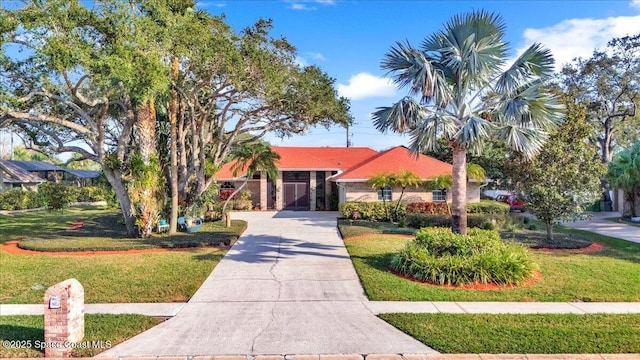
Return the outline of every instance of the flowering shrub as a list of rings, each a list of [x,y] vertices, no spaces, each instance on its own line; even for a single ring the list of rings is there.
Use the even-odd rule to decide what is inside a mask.
[[[447,204],[443,202],[416,202],[407,204],[407,213],[416,213],[436,215],[449,215],[449,210]]]

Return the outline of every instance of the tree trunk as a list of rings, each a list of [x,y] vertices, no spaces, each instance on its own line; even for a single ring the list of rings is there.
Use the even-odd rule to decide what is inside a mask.
[[[127,237],[132,238],[137,237],[137,231],[135,221],[135,210],[121,177],[120,172],[107,167],[103,165],[102,167],[106,178],[112,187],[119,202],[126,228]]]
[[[137,175],[152,177],[159,174],[152,174],[150,168],[148,168],[155,153],[155,127],[156,123],[155,108],[154,100],[148,100],[141,103],[138,107],[138,117],[137,121],[139,142],[141,160],[147,167],[143,173]],[[158,210],[156,205],[155,190],[155,185],[137,189],[140,201],[138,202],[140,226],[139,231],[141,237],[148,238],[152,235],[153,225]]]
[[[467,234],[467,214],[466,210],[467,194],[466,158],[466,148],[458,145],[453,148],[453,164],[452,209],[452,232],[465,235]]]
[[[226,210],[227,207],[230,200],[246,186],[248,182],[248,178],[247,178],[240,187],[239,187],[228,197],[223,206],[222,211],[223,217],[225,220],[226,227],[230,227],[231,223],[230,221],[230,217]]]
[[[547,233],[546,238],[549,242],[553,241],[553,224],[551,223],[547,223],[546,226]]]
[[[169,178],[170,182],[171,204],[170,225],[169,234],[174,234],[177,230],[177,224],[179,200],[178,195],[178,170],[177,147],[177,122],[178,100],[178,94],[176,89],[174,88],[172,92],[169,107],[170,135],[170,174]],[[172,73],[174,82],[177,82],[179,71],[179,63],[177,57],[174,57],[172,63]]]

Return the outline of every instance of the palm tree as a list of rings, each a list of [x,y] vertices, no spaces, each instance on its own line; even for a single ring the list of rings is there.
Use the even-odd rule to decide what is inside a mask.
[[[419,176],[412,172],[405,170],[401,170],[395,174],[394,183],[390,186],[395,187],[401,187],[401,193],[398,199],[398,202],[395,209],[395,213],[397,214],[400,207],[402,198],[407,187],[413,187],[417,188],[424,183]]]
[[[619,153],[609,164],[607,177],[608,177],[612,187],[625,190],[627,199],[626,200],[631,204],[630,208],[631,216],[634,217],[638,216],[637,207],[637,195],[640,190],[640,142],[636,142],[632,147]]]
[[[388,173],[380,173],[373,176],[369,178],[366,182],[367,184],[371,185],[373,189],[379,190],[382,196],[383,206],[385,210],[385,215],[388,221],[391,221],[391,217],[386,204],[385,188],[388,186],[391,187],[393,183],[395,183],[396,179],[394,174]]]
[[[447,190],[453,188],[453,176],[450,174],[444,174],[446,175],[441,175],[434,178],[425,182],[425,186],[426,190],[430,191],[437,190]],[[485,170],[480,165],[471,163],[467,163],[466,166],[467,181],[473,180],[479,183],[483,183],[487,180]],[[451,215],[451,210],[447,201],[447,206],[449,210],[449,214]]]
[[[563,105],[543,85],[554,73],[554,61],[550,52],[539,44],[533,44],[516,59],[511,66],[505,68],[508,46],[504,39],[505,26],[500,16],[482,11],[475,11],[467,14],[455,16],[446,23],[443,29],[424,39],[419,50],[407,42],[398,42],[384,57],[381,66],[391,74],[395,83],[401,87],[409,87],[409,95],[418,96],[419,101],[408,95],[393,106],[378,108],[372,119],[377,129],[384,133],[388,131],[411,134],[412,139],[411,150],[417,154],[425,149],[434,149],[439,138],[444,138],[453,151],[453,200],[452,204],[453,232],[466,234],[466,151],[481,153],[485,142],[492,138],[502,139],[510,149],[518,151],[530,159],[537,154],[548,136],[549,130],[563,121]]]
[[[226,218],[227,226],[230,226],[229,219],[226,210],[229,201],[246,186],[248,182],[258,170],[267,174],[270,178],[275,179],[279,173],[275,163],[281,158],[277,153],[273,152],[269,144],[262,142],[242,143],[233,148],[230,155],[234,164],[231,168],[233,176],[236,177],[242,172],[246,173],[245,181],[228,197],[223,206],[222,212]]]

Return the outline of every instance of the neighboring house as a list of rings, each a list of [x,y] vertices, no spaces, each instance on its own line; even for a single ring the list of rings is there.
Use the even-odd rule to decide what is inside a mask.
[[[279,171],[277,179],[271,179],[261,173],[255,174],[253,179],[249,180],[246,188],[252,192],[252,200],[255,206],[263,210],[269,209],[282,210],[324,210],[329,209],[331,201],[341,202],[348,201],[377,201],[398,199],[401,189],[374,189],[365,181],[376,174],[396,172],[403,169],[413,172],[426,181],[445,174],[451,174],[453,166],[424,155],[414,156],[407,148],[400,146],[381,152],[365,147],[281,147],[273,146],[272,150],[280,155],[280,159],[276,165]],[[427,191],[423,188],[406,188],[405,198],[408,202],[425,201],[450,201],[451,195],[441,190]],[[217,180],[222,189],[238,187],[245,180],[246,172],[240,172],[235,178],[232,173],[233,163],[228,163],[223,166],[217,176]],[[478,183],[468,183],[467,201],[479,201],[480,192]]]
[[[46,181],[37,175],[24,170],[7,160],[0,159],[0,193],[14,189],[18,189],[35,191],[38,185]]]
[[[62,182],[76,185],[77,186],[84,186],[93,185],[94,181],[102,174],[98,171],[76,170],[66,169],[50,163],[41,161],[5,160],[28,172],[36,175],[48,181],[58,183]]]

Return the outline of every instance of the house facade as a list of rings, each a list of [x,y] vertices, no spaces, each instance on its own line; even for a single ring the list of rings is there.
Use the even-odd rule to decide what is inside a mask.
[[[29,172],[14,164],[10,161],[0,159],[0,192],[3,192],[16,189],[35,191],[39,184],[46,182],[46,181],[37,175]]]
[[[407,148],[399,146],[385,151],[379,152],[367,147],[280,147],[272,146],[272,150],[281,156],[277,164],[278,178],[272,179],[262,172],[255,174],[253,178],[248,180],[246,189],[252,192],[251,199],[255,207],[264,210],[329,210],[333,204],[349,201],[397,201],[402,189],[396,188],[374,189],[366,183],[367,179],[381,173],[391,173],[403,170],[410,171],[418,175],[424,181],[430,180],[440,175],[451,174],[452,166],[431,157],[420,155],[416,158]],[[428,201],[451,201],[451,195],[442,190],[428,191],[422,188],[406,188],[404,198],[407,202]],[[232,171],[233,163],[228,163],[222,167],[216,178],[221,189],[232,189],[241,185],[246,180],[246,172],[234,177]],[[469,182],[467,193],[468,202],[480,201],[480,184]]]

